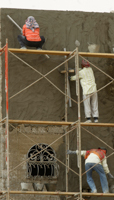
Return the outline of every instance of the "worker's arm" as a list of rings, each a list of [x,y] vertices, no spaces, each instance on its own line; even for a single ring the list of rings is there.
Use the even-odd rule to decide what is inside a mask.
[[[110,172],[107,164],[107,161],[106,156],[102,161],[102,165],[105,172],[107,174]]]
[[[81,151],[81,156],[85,157],[86,151],[84,150]],[[80,151],[76,150],[76,154],[79,154],[79,152]]]
[[[105,172],[108,176],[110,178],[114,179],[114,176],[111,174],[109,169],[108,166],[106,157],[105,157],[102,162],[102,165]]]
[[[102,165],[105,172],[108,176],[108,178],[113,179],[114,179],[114,177],[110,172],[109,167],[108,169],[107,159],[105,157],[102,162]]]
[[[73,75],[75,76],[71,76],[68,78],[72,81],[76,80],[77,79],[77,75]],[[79,79],[83,78],[82,77],[82,70],[83,69],[79,68]]]
[[[79,151],[78,150],[74,151],[69,150],[68,149],[67,154],[79,154]],[[81,151],[81,156],[85,156],[86,152],[87,151]]]
[[[67,150],[67,154],[76,154],[76,151]]]
[[[24,37],[25,35],[25,26],[27,25],[23,25],[22,34]]]

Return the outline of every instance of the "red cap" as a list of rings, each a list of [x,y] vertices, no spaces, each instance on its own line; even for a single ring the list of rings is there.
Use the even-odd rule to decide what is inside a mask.
[[[82,60],[82,64],[80,64],[84,67],[90,67],[90,66],[89,62],[85,61],[86,60]]]

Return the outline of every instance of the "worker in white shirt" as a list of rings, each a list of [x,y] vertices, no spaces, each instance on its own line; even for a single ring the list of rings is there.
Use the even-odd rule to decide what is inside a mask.
[[[79,75],[80,83],[82,87],[83,91],[84,108],[85,114],[85,118],[87,119],[86,122],[89,123],[91,122],[91,115],[94,119],[94,122],[97,123],[98,121],[99,114],[98,109],[98,103],[97,88],[96,86],[94,74],[92,68],[90,66],[89,62],[88,62],[84,60],[83,59],[81,64],[82,68],[82,69],[79,70]],[[72,81],[76,80],[77,76],[75,75],[73,76],[71,76],[70,79]]]
[[[95,171],[99,174],[103,193],[108,193],[109,191],[108,183],[106,175],[107,174],[109,178],[114,179],[114,177],[110,172],[107,163],[106,155],[107,151],[107,149],[103,147],[99,147],[98,149],[93,149],[86,151],[81,151],[81,155],[84,156],[85,160],[85,167],[87,179],[88,185],[90,186],[92,194],[93,193],[97,193],[97,191],[96,186],[92,177],[92,172]],[[78,154],[78,150],[74,151],[69,150],[68,149],[67,154]]]

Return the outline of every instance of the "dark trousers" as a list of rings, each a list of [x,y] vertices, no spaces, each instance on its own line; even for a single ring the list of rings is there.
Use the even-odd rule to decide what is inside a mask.
[[[21,35],[17,35],[19,36],[17,37],[20,45],[22,47],[26,45],[29,47],[43,48],[42,47],[42,46],[45,42],[45,40],[44,36],[40,36],[41,40],[42,41],[35,41],[37,42],[32,41],[28,41],[25,36]]]

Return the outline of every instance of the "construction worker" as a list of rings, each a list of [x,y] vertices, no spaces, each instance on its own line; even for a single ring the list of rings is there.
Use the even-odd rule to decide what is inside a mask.
[[[22,35],[18,35],[18,40],[20,44],[21,48],[22,49],[26,49],[26,45],[30,47],[36,47],[38,49],[42,49],[42,45],[45,43],[45,39],[44,36],[40,36],[40,29],[38,24],[33,16],[29,16],[25,22],[24,26],[23,24]]]
[[[79,70],[79,75],[80,83],[82,87],[83,91],[84,108],[86,121],[88,123],[92,122],[91,121],[91,115],[94,119],[94,122],[97,123],[98,121],[99,114],[98,109],[98,105],[97,88],[96,86],[94,74],[92,68],[90,66],[89,62],[88,62],[84,60],[83,59],[81,64],[82,68],[80,69]],[[76,80],[77,76],[75,75],[73,76],[71,76],[70,79],[72,81]]]
[[[99,174],[103,193],[108,193],[109,191],[108,183],[106,175],[107,174],[109,178],[114,179],[114,177],[110,172],[107,163],[106,155],[107,151],[107,149],[103,147],[99,147],[98,149],[93,149],[85,151],[81,151],[81,155],[84,156],[85,160],[85,167],[87,179],[87,182],[89,186],[91,189],[91,193],[97,193],[97,191],[96,186],[92,177],[92,172],[95,171]],[[79,151],[78,150],[74,151],[69,150],[68,149],[67,154],[78,154]]]

